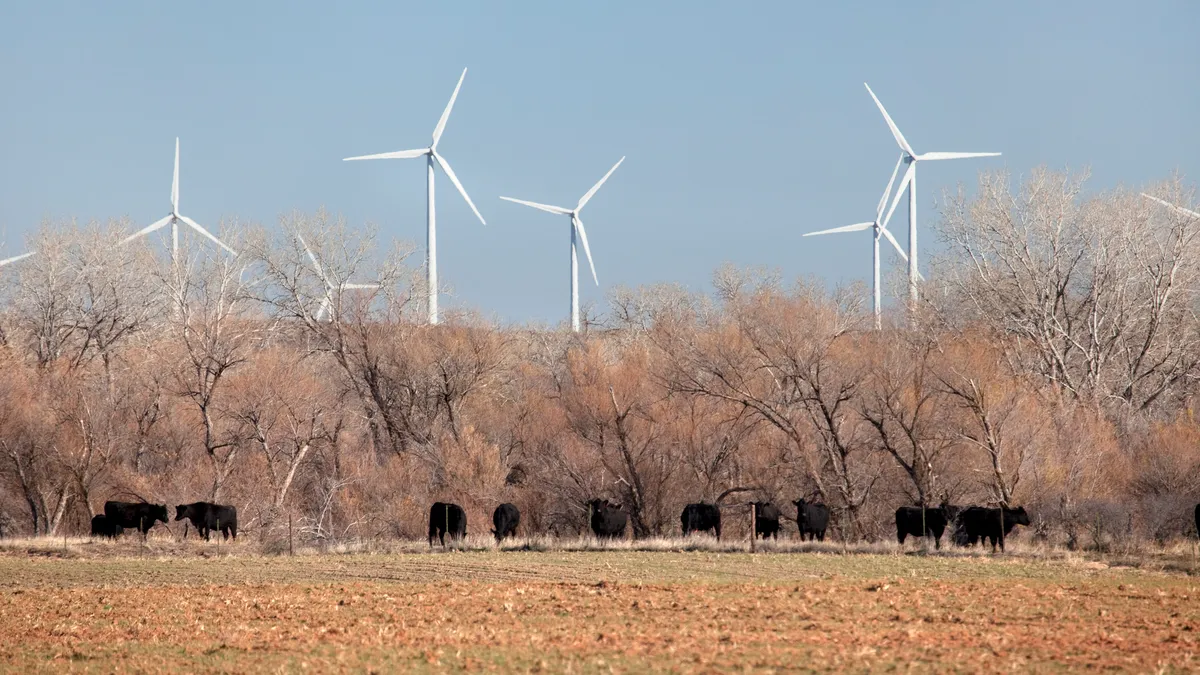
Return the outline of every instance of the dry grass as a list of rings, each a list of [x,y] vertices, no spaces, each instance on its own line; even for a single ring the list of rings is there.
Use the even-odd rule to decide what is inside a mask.
[[[754,555],[735,549],[746,542],[722,542],[723,551],[695,550],[717,542],[667,540],[603,545],[591,540],[513,542],[519,550],[497,550],[485,540],[468,540],[463,550],[429,552],[428,546],[391,542],[397,550],[264,556],[249,542],[220,546],[152,537],[146,542],[90,542],[84,539],[5,541],[0,549],[0,670],[105,672],[390,671],[437,672],[467,670],[589,672],[776,670],[1042,670],[1046,669],[1189,670],[1199,667],[1200,614],[1195,609],[1200,584],[1185,575],[1112,567],[1085,558],[1027,550],[996,557],[952,551],[929,556],[882,544],[844,550],[838,545],[782,542]]]

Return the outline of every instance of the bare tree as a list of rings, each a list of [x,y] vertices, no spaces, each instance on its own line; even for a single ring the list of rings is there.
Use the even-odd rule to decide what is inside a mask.
[[[1184,395],[1200,364],[1200,328],[1195,315],[1195,294],[1200,288],[1200,219],[1158,205],[1135,194],[1118,192],[1085,199],[1081,195],[1087,175],[1056,174],[1039,168],[1015,194],[1005,173],[983,174],[977,198],[968,199],[962,191],[947,200],[946,213],[938,227],[950,250],[936,262],[936,278],[944,279],[945,294],[928,294],[957,325],[978,320],[1003,341],[1009,361],[1018,372],[1034,372],[1060,390],[1085,399],[1118,400],[1133,410],[1147,409],[1162,399]],[[1189,204],[1190,196],[1175,181],[1155,191],[1174,203]]]
[[[13,298],[19,326],[32,344],[37,363],[61,362],[71,369],[80,368],[99,358],[108,369],[115,347],[161,316],[164,291],[147,272],[150,268],[148,251],[144,247],[120,245],[121,236],[129,225],[123,221],[113,221],[104,226],[94,223],[82,229],[73,225],[52,229],[48,223],[32,242],[38,254],[22,262],[18,272],[19,282]]]
[[[236,424],[219,414],[226,376],[246,362],[255,343],[260,339],[264,324],[247,316],[248,298],[243,280],[245,263],[237,257],[214,252],[174,265],[165,275],[178,312],[174,321],[174,336],[183,348],[183,358],[176,371],[176,383],[180,395],[191,403],[199,417],[204,453],[210,462],[213,476],[210,499],[215,501],[221,498],[225,482],[233,468],[241,446]]]

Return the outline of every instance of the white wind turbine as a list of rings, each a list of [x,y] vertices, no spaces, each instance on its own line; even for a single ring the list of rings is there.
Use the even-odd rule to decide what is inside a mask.
[[[804,234],[805,237],[828,234],[848,232],[856,232],[873,228],[873,301],[875,324],[877,330],[881,328],[881,295],[880,272],[880,237],[884,235],[895,248],[901,258],[907,261],[909,259],[903,249],[887,227],[888,222],[892,214],[889,210],[885,217],[884,210],[901,163],[903,159],[903,155],[897,162],[886,188],[877,205],[876,216],[875,220]]]
[[[315,317],[317,321],[322,321],[331,311],[334,292],[340,288],[341,291],[350,290],[379,289],[381,284],[354,283],[344,282],[339,287],[334,285],[324,271],[318,260],[301,235],[297,231],[296,235],[297,239],[304,249],[310,260],[316,273],[321,280],[325,287],[325,295]]]
[[[902,160],[909,165],[888,211],[888,219],[895,209],[901,196],[907,187],[909,195],[908,272],[909,297],[911,305],[915,306],[918,298],[917,281],[919,276],[917,246],[917,208],[916,185],[916,166],[919,161],[959,159],[998,156],[1002,153],[986,152],[935,152],[917,153],[909,144],[870,87],[865,82],[864,85],[882,114],[903,153]]]
[[[450,100],[436,126],[433,132],[431,145],[426,148],[383,153],[345,158],[344,161],[383,159],[410,159],[424,156],[427,160],[427,231],[426,268],[428,300],[428,319],[430,324],[438,324],[438,303],[435,202],[435,164],[440,165],[482,224],[487,224],[446,160],[437,151],[437,147],[467,71],[465,67]]]
[[[583,249],[587,257],[594,281],[598,285],[598,281],[583,223],[579,216],[580,211],[625,159],[623,156],[578,202],[575,208],[571,209],[501,196],[501,199],[559,215],[568,215],[570,220],[570,313],[572,330],[577,333],[580,329],[578,281],[577,239],[582,242]]]
[[[182,222],[230,253],[236,255],[234,250],[190,218],[181,214],[179,210],[179,140],[177,136],[175,147],[174,169],[171,196],[171,210],[168,215],[124,239],[123,243],[149,234],[170,224],[172,237],[171,258],[173,264],[178,263],[179,233],[178,223]]]

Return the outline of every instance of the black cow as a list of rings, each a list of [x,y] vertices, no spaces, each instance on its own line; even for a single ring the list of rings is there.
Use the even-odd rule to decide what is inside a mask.
[[[187,518],[205,540],[209,540],[211,531],[219,530],[225,539],[229,539],[231,535],[236,541],[237,529],[237,511],[234,506],[222,505],[206,502],[197,502],[185,505],[178,505],[176,511],[175,522]]]
[[[687,505],[681,514],[681,529],[684,537],[694,532],[712,532],[719,541],[721,534],[721,510],[715,505],[701,502]]]
[[[593,532],[598,538],[604,538],[615,539],[623,536],[627,521],[627,516],[620,505],[611,503],[606,500],[594,499],[588,504],[590,513],[590,525]]]
[[[449,534],[452,540],[464,538],[466,534],[467,522],[465,511],[458,504],[437,502],[430,507],[428,539],[431,548],[433,539],[437,535],[442,546],[445,547],[445,535]]]
[[[961,512],[959,519],[959,527],[969,546],[973,546],[978,541],[989,540],[995,552],[997,541],[1002,552],[1004,549],[1004,540],[1016,525],[1030,525],[1030,520],[1023,506],[1012,509],[1007,507],[997,508],[969,507]]]
[[[498,506],[493,513],[493,521],[494,527],[493,532],[498,542],[502,541],[505,537],[514,536],[520,521],[520,513],[518,508],[514,505],[510,503],[505,503]]]
[[[779,520],[782,514],[776,506],[769,502],[754,502],[753,505],[755,509],[755,536],[765,539],[769,537],[778,538],[779,524]]]
[[[935,539],[935,548],[940,549],[940,540],[952,518],[948,515],[946,507],[936,507],[902,506],[895,511],[895,519],[898,543],[903,545],[907,536],[920,537],[932,535]]]
[[[802,499],[793,502],[797,509],[797,524],[802,542],[807,534],[809,541],[815,540],[824,541],[829,519],[829,508],[823,504],[815,503],[808,503]]]
[[[111,521],[103,514],[94,515],[91,521],[91,534],[93,537],[97,536],[113,538],[123,533],[123,528]]]
[[[143,503],[130,503],[115,501],[106,501],[104,508],[104,514],[111,526],[118,528],[134,528],[139,530],[144,536],[153,526],[156,521],[161,521],[165,525],[169,523],[169,517],[166,505]]]

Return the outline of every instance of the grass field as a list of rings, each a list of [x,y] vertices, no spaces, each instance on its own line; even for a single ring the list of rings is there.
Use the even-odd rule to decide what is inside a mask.
[[[91,544],[81,540],[0,547],[0,669],[12,672],[66,671],[75,672],[381,672],[506,671],[559,672],[890,670],[941,671],[1117,670],[1161,672],[1200,670],[1200,580],[1182,573],[1113,567],[1087,560],[1041,560],[1031,556],[925,555],[893,551],[841,554],[832,546],[805,553],[637,550],[390,552],[263,556],[242,548],[189,543]]]

